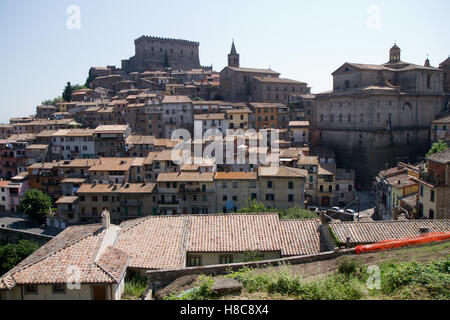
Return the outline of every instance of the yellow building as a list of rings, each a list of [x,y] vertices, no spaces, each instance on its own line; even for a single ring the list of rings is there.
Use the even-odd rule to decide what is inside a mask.
[[[253,112],[248,108],[247,107],[243,108],[231,109],[226,111],[228,116],[229,122],[229,128],[232,129],[240,129],[247,130],[249,127],[249,115]]]

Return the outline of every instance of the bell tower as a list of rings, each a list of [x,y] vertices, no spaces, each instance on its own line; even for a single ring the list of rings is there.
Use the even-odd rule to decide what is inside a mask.
[[[229,55],[228,53],[228,67],[234,67],[239,68],[240,63],[239,62],[239,55],[236,50],[234,42],[234,40],[233,39],[231,50]]]
[[[401,61],[400,59],[400,55],[401,51],[399,47],[398,47],[395,42],[394,45],[390,50],[389,53],[389,63],[397,63]]]

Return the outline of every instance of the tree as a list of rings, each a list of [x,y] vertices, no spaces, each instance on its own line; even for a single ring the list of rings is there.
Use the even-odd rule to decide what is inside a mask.
[[[165,51],[164,58],[164,67],[166,68],[170,66],[169,61],[169,59],[167,51]]]
[[[240,208],[237,212],[238,213],[260,213],[271,212],[275,212],[278,210],[274,209],[270,209],[265,206],[262,202],[259,202],[255,199],[252,200],[248,199],[245,207]]]
[[[0,247],[0,276],[7,272],[39,248],[39,244],[26,240],[19,240],[17,244],[8,244]]]
[[[446,142],[441,140],[432,144],[431,150],[430,148],[429,152],[425,155],[428,157],[436,153],[447,150],[448,148],[448,146]]]
[[[52,202],[49,196],[45,194],[41,191],[36,189],[29,189],[22,198],[20,204],[19,209],[21,212],[25,212],[29,214],[30,218],[37,222],[42,224],[45,220],[46,215],[47,215],[52,207]]]
[[[85,87],[89,88],[91,83],[97,76],[92,74],[91,69],[89,72],[88,78],[87,78],[85,83]]]
[[[67,82],[66,87],[65,87],[63,92],[62,97],[65,102],[70,102],[72,97],[73,89],[70,82]]]
[[[72,87],[72,92],[78,91],[84,89],[89,89],[84,85],[77,84],[75,85],[70,86]]]
[[[41,105],[54,105],[59,102],[62,102],[63,100],[64,99],[60,96],[56,98],[55,97],[52,101],[52,99],[48,99],[42,102],[41,101]]]

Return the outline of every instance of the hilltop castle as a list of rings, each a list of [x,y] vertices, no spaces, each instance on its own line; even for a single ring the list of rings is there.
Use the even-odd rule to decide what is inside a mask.
[[[199,42],[177,39],[162,38],[149,36],[142,36],[135,40],[135,56],[128,59],[122,60],[122,70],[128,73],[133,72],[143,72],[145,71],[161,69],[165,67],[170,67],[174,69],[178,69],[187,70],[201,68],[199,57]]]

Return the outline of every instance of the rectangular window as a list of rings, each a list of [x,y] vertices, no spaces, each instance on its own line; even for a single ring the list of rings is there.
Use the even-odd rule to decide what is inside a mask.
[[[30,294],[37,295],[38,293],[38,289],[37,285],[26,285],[25,288],[25,294]]]
[[[233,256],[231,255],[221,255],[219,258],[219,263],[222,264],[229,264],[233,263]]]
[[[435,191],[433,190],[431,190],[430,199],[431,202],[434,202],[435,200]]]
[[[289,183],[288,181],[288,189],[293,189],[294,188],[294,184],[291,180]]]
[[[290,194],[289,196],[288,194],[288,200],[289,202],[293,202],[294,200],[294,195]]]
[[[267,184],[267,188],[272,188],[272,184],[273,186],[272,181],[268,181]]]
[[[65,294],[66,292],[66,284],[55,284],[53,285],[52,286],[52,290],[53,294]]]
[[[202,257],[200,256],[190,256],[188,262],[188,267],[192,267],[201,266],[202,264]]]

